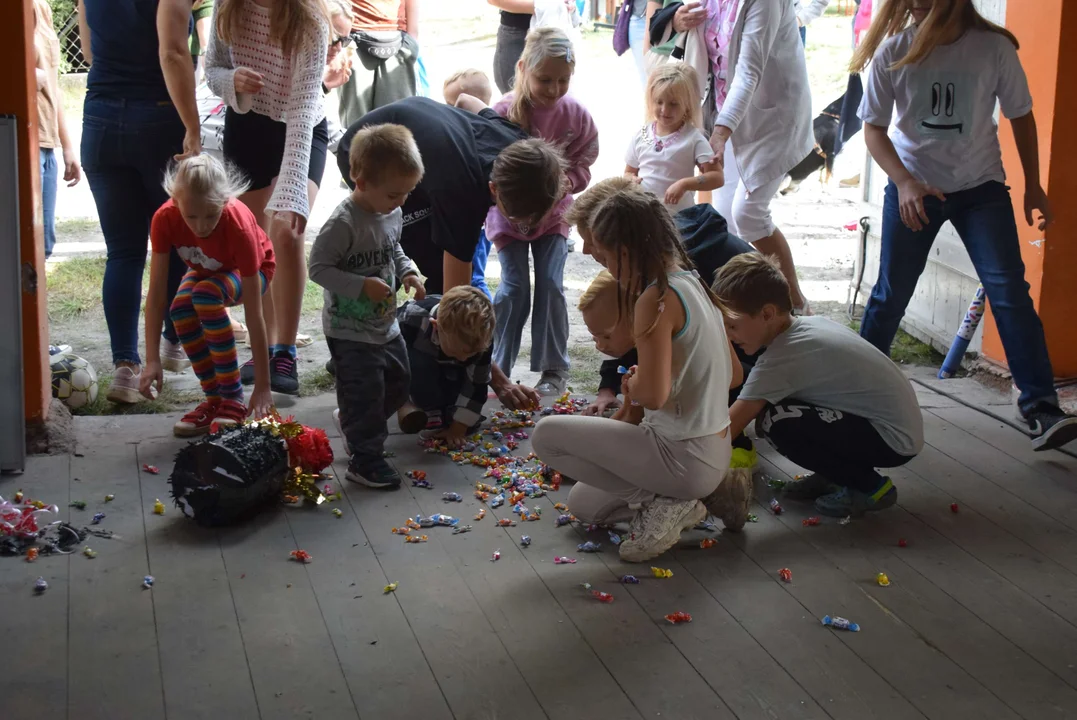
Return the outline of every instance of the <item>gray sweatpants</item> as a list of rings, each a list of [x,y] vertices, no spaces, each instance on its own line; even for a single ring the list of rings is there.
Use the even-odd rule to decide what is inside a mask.
[[[331,338],[326,338],[335,365],[335,377],[342,430],[352,452],[353,462],[360,466],[365,462],[381,457],[388,434],[387,420],[408,401],[411,378],[406,346],[402,335],[382,345]]]
[[[689,500],[702,499],[717,488],[729,467],[731,455],[730,438],[716,435],[680,441],[669,440],[645,425],[637,426],[607,418],[574,416],[552,416],[541,419],[532,435],[533,449],[542,461],[576,482],[568,497],[569,510],[582,522],[604,524],[629,521],[638,507],[660,496]]]

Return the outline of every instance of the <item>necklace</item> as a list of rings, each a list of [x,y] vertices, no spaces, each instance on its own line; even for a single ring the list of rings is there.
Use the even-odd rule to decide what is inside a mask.
[[[650,132],[654,140],[654,148],[656,152],[660,152],[666,147],[673,144],[680,134],[683,126],[671,134],[663,138],[659,138],[657,131],[657,124],[655,121],[650,128]]]

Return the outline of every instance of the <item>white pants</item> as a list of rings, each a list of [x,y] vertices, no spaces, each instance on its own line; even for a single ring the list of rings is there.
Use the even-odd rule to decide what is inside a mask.
[[[739,170],[734,156],[732,140],[726,142],[724,168],[725,184],[714,195],[713,205],[726,220],[731,231],[747,242],[754,243],[773,234],[776,228],[771,215],[770,205],[784,177],[780,177],[766,184],[749,194],[740,178]]]

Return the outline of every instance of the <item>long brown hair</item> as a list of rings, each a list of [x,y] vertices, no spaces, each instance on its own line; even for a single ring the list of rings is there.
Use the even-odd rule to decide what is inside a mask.
[[[271,42],[280,46],[285,58],[291,58],[296,51],[316,42],[320,34],[318,30],[319,25],[329,26],[330,15],[324,0],[274,0],[269,8],[270,26],[269,37]],[[214,12],[216,31],[224,44],[231,46],[244,24],[243,7],[245,0],[216,0]]]
[[[563,31],[555,27],[538,27],[527,34],[524,48],[517,64],[513,90],[514,96],[513,101],[508,110],[508,119],[530,132],[530,122],[533,103],[530,90],[530,75],[548,58],[561,58],[575,70],[575,53],[571,40]]]
[[[1004,36],[1018,49],[1019,45],[1017,38],[1009,31],[983,17],[976,9],[971,0],[934,0],[931,10],[918,29],[909,51],[888,69],[893,70],[922,61],[943,41],[952,41],[968,30],[975,29],[998,33]],[[884,40],[905,30],[912,21],[913,0],[886,0],[877,12],[866,36],[855,52],[850,67],[851,72],[858,73],[865,69]]]
[[[668,269],[675,266],[685,270],[695,270],[695,265],[687,255],[682,241],[671,216],[660,199],[633,186],[613,194],[596,207],[589,222],[595,242],[616,252],[616,267],[610,270],[619,281],[629,273],[633,276],[631,282],[622,285],[622,292],[618,299],[618,319],[625,316],[633,323],[635,301],[651,283],[658,287],[660,300],[664,300],[669,286]],[[706,281],[700,278],[700,283],[711,302],[724,313],[725,309]],[[620,249],[627,249],[630,267],[622,267]],[[649,334],[653,329],[653,325],[643,335]]]

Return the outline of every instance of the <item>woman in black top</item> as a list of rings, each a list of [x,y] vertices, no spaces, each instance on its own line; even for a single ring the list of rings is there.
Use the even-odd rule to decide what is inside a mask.
[[[509,92],[514,85],[516,64],[522,53],[532,17],[534,13],[534,0],[487,0],[489,4],[500,9],[500,24],[497,35],[494,59],[494,82],[502,94]]]

